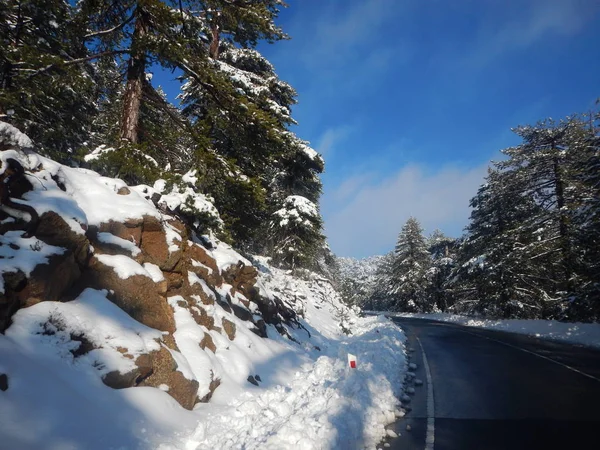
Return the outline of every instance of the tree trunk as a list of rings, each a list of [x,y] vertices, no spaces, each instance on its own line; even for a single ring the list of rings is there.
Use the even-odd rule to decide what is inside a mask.
[[[135,144],[138,140],[139,116],[142,97],[142,89],[145,75],[146,61],[145,51],[142,47],[140,50],[140,41],[147,33],[148,29],[147,20],[143,11],[139,9],[136,13],[136,21],[131,44],[132,51],[128,63],[126,88],[123,99],[123,105],[121,127],[121,138]]]
[[[212,40],[209,49],[209,56],[216,61],[219,57],[220,34],[220,33],[218,24],[214,24],[211,26]]]
[[[555,190],[557,203],[559,226],[560,241],[562,256],[562,262],[564,277],[565,277],[563,287],[564,290],[569,291],[571,287],[571,281],[572,267],[573,263],[572,258],[569,237],[568,224],[568,220],[566,212],[564,209],[565,205],[564,186],[563,178],[560,166],[560,161],[558,157],[555,157],[553,161],[553,168],[555,180]]]

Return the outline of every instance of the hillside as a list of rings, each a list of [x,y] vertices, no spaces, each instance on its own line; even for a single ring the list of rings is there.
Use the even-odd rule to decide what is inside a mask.
[[[8,124],[0,123],[0,152],[3,201],[0,234],[0,437],[4,447],[13,449],[208,448],[345,448],[357,446],[372,448],[387,434],[384,427],[400,415],[398,397],[405,366],[403,334],[383,317],[359,318],[356,311],[345,306],[327,278],[306,270],[286,271],[270,265],[270,258],[241,254],[211,234],[199,235],[175,213],[183,198],[176,187],[169,191],[161,179],[152,186],[131,186],[120,180],[102,176],[90,170],[64,166],[33,151],[30,139]],[[195,193],[195,206],[220,221],[220,215],[208,197]],[[347,369],[347,353],[358,355],[359,370]]]

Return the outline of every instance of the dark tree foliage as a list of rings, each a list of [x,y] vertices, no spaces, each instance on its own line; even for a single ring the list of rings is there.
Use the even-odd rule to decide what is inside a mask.
[[[286,6],[281,0],[81,0],[73,3],[62,0],[10,0],[0,3],[0,119],[12,122],[32,137],[41,151],[61,161],[93,168],[105,175],[119,177],[132,184],[157,184],[163,189],[193,190],[208,195],[220,212],[222,222],[197,217],[189,221],[202,223],[244,251],[268,253],[283,267],[308,267],[325,272],[329,266],[318,203],[321,192],[320,174],[325,166],[321,157],[289,129],[295,124],[290,108],[296,103],[296,90],[278,78],[273,65],[254,48],[260,41],[273,42],[289,37],[274,23],[280,8]],[[174,84],[180,87],[179,104],[174,104],[152,80],[151,71],[172,71]]]

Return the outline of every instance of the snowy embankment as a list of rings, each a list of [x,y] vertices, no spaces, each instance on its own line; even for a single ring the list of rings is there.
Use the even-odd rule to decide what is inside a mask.
[[[437,313],[427,314],[401,313],[385,313],[389,316],[407,317],[427,319],[455,323],[466,326],[484,328],[529,335],[541,338],[600,348],[600,324],[594,323],[570,323],[547,320],[528,320],[506,319],[501,320],[477,318],[450,314]]]
[[[1,170],[8,168],[11,157],[23,167],[30,185],[16,201],[37,211],[39,223],[32,237],[24,237],[23,224],[30,220],[10,210],[0,223],[7,231],[0,235],[0,307],[7,327],[0,335],[0,447],[14,449],[281,449],[374,448],[386,434],[385,426],[400,415],[398,400],[406,367],[404,336],[400,329],[383,316],[362,318],[344,304],[328,280],[310,272],[295,275],[270,266],[268,259],[256,256],[251,261],[211,235],[196,236],[172,215],[166,201],[181,205],[190,194],[207,211],[218,215],[208,198],[193,192],[162,192],[161,185],[129,187],[123,181],[102,177],[89,170],[65,167],[29,151],[18,150],[21,134],[5,126],[6,141],[18,149],[0,152]],[[358,356],[358,369],[347,368],[347,353]],[[160,193],[161,213],[151,199]]]

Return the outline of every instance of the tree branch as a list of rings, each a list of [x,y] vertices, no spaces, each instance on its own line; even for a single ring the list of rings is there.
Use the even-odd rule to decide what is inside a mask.
[[[88,61],[100,58],[106,56],[110,56],[120,54],[124,54],[129,53],[129,50],[113,50],[109,51],[103,52],[85,57],[67,61],[64,61],[60,63],[54,63],[42,68],[36,70],[28,76],[28,79],[38,75],[49,71],[58,66],[65,66],[77,64]]]
[[[94,38],[108,34],[110,34],[122,28],[134,19],[134,14],[131,14],[125,21],[119,24],[112,28],[91,33],[85,34],[84,39]]]

